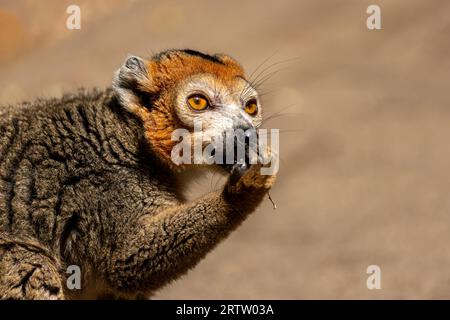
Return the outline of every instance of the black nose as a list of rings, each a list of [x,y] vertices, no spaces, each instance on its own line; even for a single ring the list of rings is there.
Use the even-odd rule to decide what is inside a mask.
[[[245,144],[250,147],[253,147],[253,144],[257,144],[257,141],[258,137],[256,129],[253,127],[251,127],[244,130],[245,142]]]
[[[224,162],[223,166],[227,171],[231,171],[234,165],[238,163],[243,163],[248,166],[251,162],[251,157],[257,155],[258,139],[258,135],[256,129],[252,126],[243,126],[235,129],[234,134],[231,138],[227,131],[224,141]],[[231,142],[230,139],[235,139]]]
[[[257,153],[258,143],[258,135],[256,129],[253,127],[246,129],[244,136],[245,136],[245,148],[246,163],[249,163],[250,159],[249,158],[251,151]]]

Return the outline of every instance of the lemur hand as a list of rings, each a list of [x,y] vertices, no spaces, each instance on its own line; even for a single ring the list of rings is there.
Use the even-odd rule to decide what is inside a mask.
[[[271,188],[275,181],[277,175],[262,175],[261,172],[262,164],[247,165],[249,164],[235,164],[232,169],[229,179],[226,185],[227,192],[233,194],[237,194],[243,192],[250,192],[265,193]]]

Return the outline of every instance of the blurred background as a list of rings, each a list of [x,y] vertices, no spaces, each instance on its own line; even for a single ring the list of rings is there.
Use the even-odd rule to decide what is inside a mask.
[[[40,97],[54,97],[78,87],[109,86],[114,72],[129,53],[147,57],[167,48],[190,48],[211,53],[221,52],[229,54],[241,62],[250,75],[264,61],[258,72],[271,76],[261,87],[265,114],[272,117],[265,127],[280,128],[281,162],[278,182],[271,194],[279,209],[273,210],[269,199],[235,232],[186,276],[158,292],[155,298],[212,299],[303,299],[450,298],[450,69],[450,2],[446,0],[418,1],[347,0],[220,1],[197,0],[183,1],[56,0],[40,1],[0,1],[0,106]],[[371,3],[381,6],[382,30],[368,30],[366,9]],[[66,29],[67,7],[73,3],[81,7],[81,30]],[[381,269],[381,290],[367,290],[366,267],[377,264]],[[221,180],[214,176],[193,184],[193,193],[207,192]]]

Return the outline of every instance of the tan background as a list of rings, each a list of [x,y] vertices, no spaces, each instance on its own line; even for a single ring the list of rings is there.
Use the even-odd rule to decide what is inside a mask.
[[[280,208],[274,212],[268,200],[231,236],[186,276],[158,293],[156,298],[289,298],[450,298],[450,169],[450,72],[450,2],[446,0],[420,1],[365,1],[214,1],[54,1],[0,1],[0,105],[43,96],[56,96],[80,86],[108,86],[113,72],[129,53],[147,56],[166,48],[193,48],[211,53],[224,52],[236,57],[250,73],[266,58],[273,56],[265,65],[283,69],[263,86],[266,115],[281,111],[284,115],[267,123],[268,127],[281,128],[281,166],[278,183],[271,194]],[[370,31],[365,28],[366,7],[374,2],[382,8],[382,31]],[[77,32],[65,29],[66,9],[69,4],[79,4],[82,11],[82,29]],[[370,291],[366,287],[366,267],[373,263],[382,268],[382,289]],[[195,192],[208,191],[217,181],[217,177],[207,177],[205,181],[192,185]],[[295,58],[284,64],[272,64]]]

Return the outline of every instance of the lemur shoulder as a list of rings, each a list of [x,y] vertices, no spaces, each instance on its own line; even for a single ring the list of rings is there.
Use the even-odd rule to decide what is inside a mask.
[[[259,174],[258,165],[244,166],[234,165],[223,191],[209,193],[192,202],[186,202],[177,180],[179,173],[185,169],[183,165],[174,165],[170,157],[174,143],[170,134],[177,128],[191,128],[195,119],[202,118],[205,132],[213,134],[230,127],[258,127],[261,122],[261,108],[257,92],[250,85],[241,66],[228,55],[207,55],[193,50],[168,50],[146,60],[131,55],[115,74],[112,87],[105,90],[80,91],[57,99],[38,100],[19,107],[0,109],[0,298],[25,299],[132,298],[149,296],[156,290],[189,270],[234,229],[258,206],[276,178]],[[77,264],[82,269],[82,290],[68,290],[66,286],[66,267]]]

